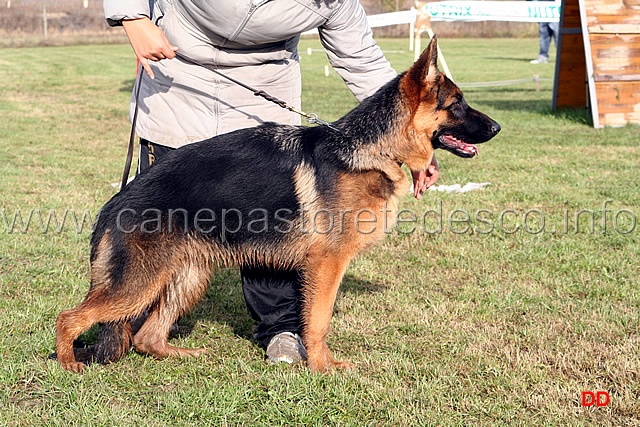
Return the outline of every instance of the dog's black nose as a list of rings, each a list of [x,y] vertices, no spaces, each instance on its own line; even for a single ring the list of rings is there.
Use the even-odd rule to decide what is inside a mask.
[[[497,122],[493,122],[493,123],[490,128],[491,133],[495,136],[496,134],[500,132],[501,128],[501,127]]]

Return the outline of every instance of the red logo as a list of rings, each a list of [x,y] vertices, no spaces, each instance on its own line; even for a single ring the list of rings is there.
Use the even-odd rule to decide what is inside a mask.
[[[581,395],[581,402],[583,407],[593,406],[602,407],[609,405],[610,401],[610,396],[608,392],[604,391],[599,391],[595,392],[589,391],[583,391]]]

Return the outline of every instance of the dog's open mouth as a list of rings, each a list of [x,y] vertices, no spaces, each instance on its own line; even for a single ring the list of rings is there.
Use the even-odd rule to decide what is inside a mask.
[[[442,148],[455,154],[461,157],[466,157],[468,158],[476,156],[478,153],[478,149],[476,145],[467,143],[461,140],[456,138],[451,135],[445,134],[439,136],[438,140]]]

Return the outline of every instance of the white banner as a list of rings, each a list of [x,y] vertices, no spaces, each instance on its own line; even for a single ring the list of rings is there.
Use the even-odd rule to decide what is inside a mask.
[[[432,21],[444,21],[448,22],[459,21],[470,21],[474,22],[483,21],[537,22],[559,22],[561,1],[492,1],[488,0],[470,1],[451,1],[426,3],[420,10],[413,9],[404,11],[367,16],[371,28],[402,24],[410,24],[415,23],[419,13],[430,17]],[[317,33],[317,30],[311,30],[303,34]]]
[[[430,17],[432,21],[499,21],[522,22],[559,22],[561,5],[559,1],[555,2],[549,1],[445,1],[425,4],[419,11]]]

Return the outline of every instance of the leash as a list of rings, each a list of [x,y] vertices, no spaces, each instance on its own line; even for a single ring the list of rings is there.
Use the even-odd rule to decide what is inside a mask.
[[[282,108],[297,114],[306,119],[309,124],[325,125],[334,130],[340,132],[340,130],[334,127],[329,123],[319,118],[316,113],[306,113],[297,109],[294,107],[262,90],[258,90],[248,85],[225,74],[212,67],[194,60],[176,52],[176,56],[185,62],[194,65],[200,66],[252,92],[255,96],[259,96],[268,101],[274,103]]]
[[[126,185],[128,180],[130,169],[132,164],[133,154],[135,142],[135,130],[137,121],[138,111],[139,97],[142,78],[144,71],[141,65],[140,65],[137,76],[135,98],[134,113],[133,115],[128,148],[123,174],[120,187],[121,191]]]
[[[327,122],[319,118],[317,114],[312,112],[308,113],[297,109],[284,101],[273,96],[262,90],[256,89],[219,71],[212,67],[189,58],[183,55],[176,54],[176,57],[189,64],[202,67],[252,92],[255,96],[259,96],[268,101],[274,103],[282,108],[297,114],[306,119],[309,124],[322,125],[326,126],[335,131],[342,133],[341,131]],[[132,162],[135,137],[135,129],[137,121],[140,87],[144,70],[140,66],[138,74],[133,117],[128,149],[125,166],[120,188],[123,189],[127,183]]]

